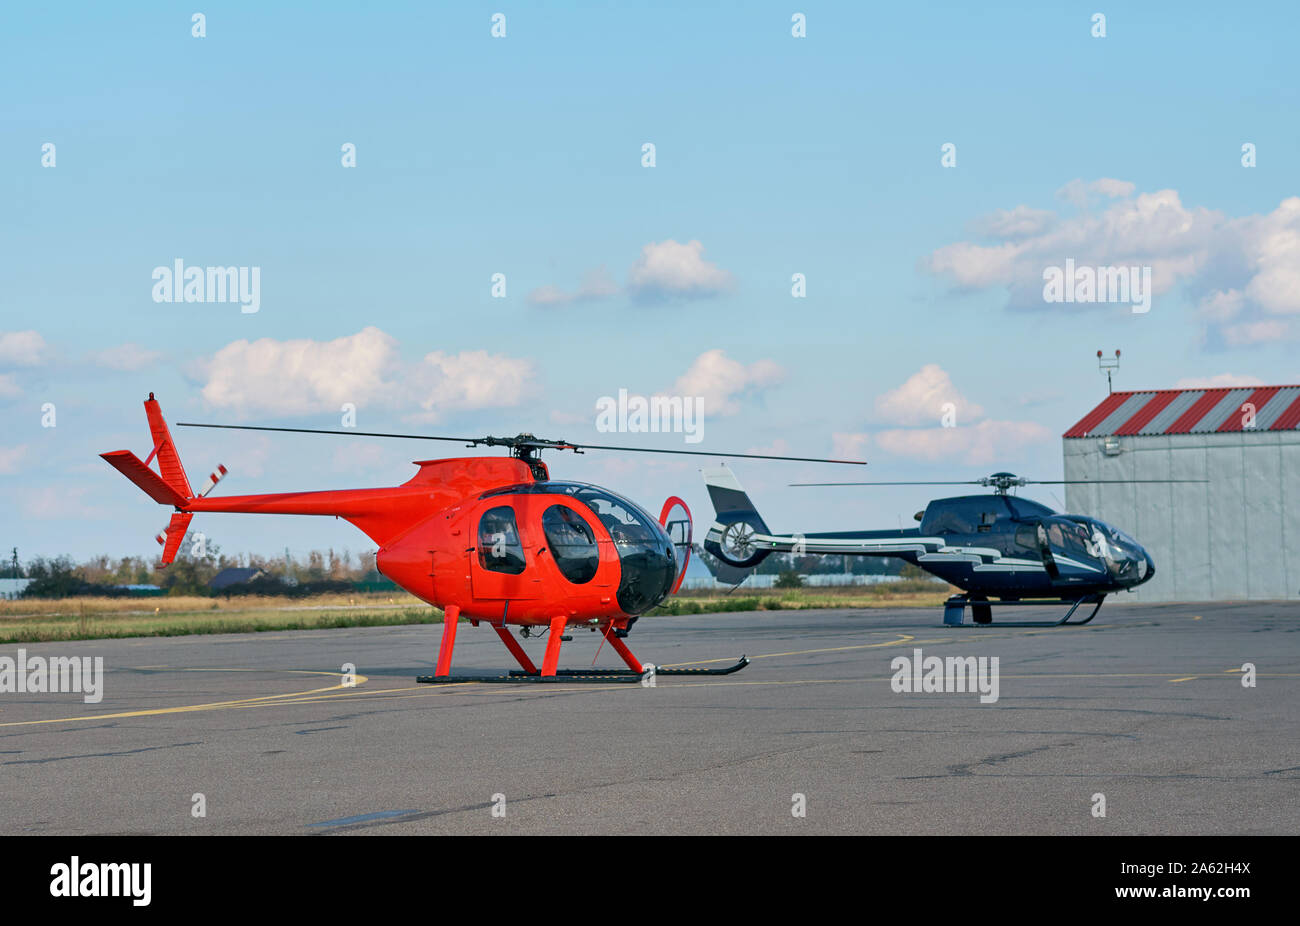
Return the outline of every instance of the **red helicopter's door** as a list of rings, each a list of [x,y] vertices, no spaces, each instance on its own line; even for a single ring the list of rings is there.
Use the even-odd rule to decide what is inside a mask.
[[[659,520],[673,542],[678,562],[678,572],[669,594],[676,594],[684,578],[689,561],[693,534],[692,517],[686,503],[675,495],[666,500],[659,516]]]
[[[493,504],[487,506],[478,516],[474,531],[475,543],[469,552],[472,595],[477,599],[532,599],[541,597],[541,585],[535,558],[537,543],[530,533],[524,511],[517,510],[513,500],[493,499]]]

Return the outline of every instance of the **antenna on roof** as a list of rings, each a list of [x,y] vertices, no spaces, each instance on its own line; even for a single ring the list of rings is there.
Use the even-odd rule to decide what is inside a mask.
[[[1099,370],[1106,372],[1108,385],[1108,392],[1113,393],[1112,375],[1110,371],[1119,369],[1120,363],[1120,350],[1116,349],[1113,358],[1105,358],[1101,350],[1097,351],[1098,364]]]

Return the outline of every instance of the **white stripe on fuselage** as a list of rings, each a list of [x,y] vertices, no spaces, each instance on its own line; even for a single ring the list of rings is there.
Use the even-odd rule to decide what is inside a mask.
[[[797,548],[804,553],[844,554],[857,552],[878,554],[895,553],[916,553],[918,564],[939,565],[969,563],[976,572],[1042,572],[1046,569],[1041,561],[1005,556],[998,549],[987,547],[948,546],[941,537],[873,538],[820,538],[755,533],[749,540],[756,548],[774,552],[790,552]],[[1097,566],[1054,553],[1055,561],[1086,571],[1105,572]],[[720,544],[725,525],[715,522],[709,529],[706,538]]]

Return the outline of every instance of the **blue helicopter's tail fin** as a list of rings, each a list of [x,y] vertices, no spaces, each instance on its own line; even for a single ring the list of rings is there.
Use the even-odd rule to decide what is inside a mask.
[[[701,469],[717,518],[707,533],[704,545],[705,550],[729,566],[744,569],[754,567],[769,555],[772,550],[758,549],[752,541],[755,534],[770,535],[769,529],[735,476],[726,465]]]

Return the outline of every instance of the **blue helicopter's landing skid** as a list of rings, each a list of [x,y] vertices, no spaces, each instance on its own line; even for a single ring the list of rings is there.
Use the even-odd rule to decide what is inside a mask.
[[[991,621],[991,608],[995,602],[971,600],[965,596],[954,596],[946,601],[944,607],[944,626],[1010,627],[1042,627],[1081,626],[1091,621],[1097,615],[1106,595],[1089,595],[1078,599],[1038,599],[1003,601],[996,602],[996,606],[1070,605],[1069,609],[1061,619],[1050,621]],[[963,620],[966,607],[972,608],[973,615],[977,614],[975,608],[982,608],[988,619],[968,624]],[[1081,604],[1096,604],[1084,620],[1069,621]]]

